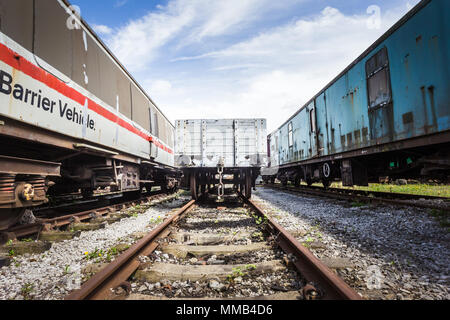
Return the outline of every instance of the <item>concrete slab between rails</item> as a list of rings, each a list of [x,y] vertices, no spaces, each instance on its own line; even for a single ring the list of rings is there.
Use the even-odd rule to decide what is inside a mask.
[[[224,207],[217,207],[215,211],[213,207],[212,210],[203,212],[204,211],[196,211],[192,214],[195,215],[214,216],[218,215],[216,210],[220,211],[221,214],[226,215],[238,215],[243,216],[247,213],[245,209],[231,209]]]
[[[157,282],[163,279],[171,281],[206,281],[219,278],[221,280],[225,280],[228,276],[233,274],[233,268],[235,271],[238,267],[243,272],[252,275],[257,275],[277,272],[286,269],[285,265],[280,262],[275,260],[248,265],[244,264],[236,265],[179,265],[163,263],[154,263],[144,270],[138,270],[135,274],[135,279],[150,282]]]
[[[0,253],[4,253],[9,254],[13,256],[15,255],[32,254],[37,254],[45,252],[51,248],[52,244],[49,242],[35,241],[30,242],[14,242],[9,245],[5,245],[0,247]]]
[[[96,218],[91,220],[91,224],[99,224],[104,223],[111,224],[119,221],[123,218],[121,217],[103,217],[99,218]]]
[[[229,255],[239,253],[245,253],[262,250],[268,249],[272,248],[263,243],[255,243],[248,245],[228,245],[206,246],[195,246],[183,245],[179,244],[169,245],[162,247],[162,251],[165,253],[171,254],[179,258],[186,258],[187,255],[190,254],[194,256],[217,255]]]
[[[290,292],[284,292],[266,296],[250,297],[245,297],[223,298],[213,298],[209,297],[199,298],[170,298],[163,296],[155,296],[139,294],[131,294],[124,300],[140,301],[138,300],[145,301],[143,300],[154,301],[176,301],[180,300],[193,301],[209,300],[230,301],[236,300],[253,301],[277,301],[298,300],[302,300],[303,298],[301,294],[297,291],[292,291]]]
[[[61,241],[70,240],[76,237],[80,237],[81,231],[75,231],[73,232],[41,232],[39,236],[39,240],[44,241],[52,241],[56,242]]]
[[[339,269],[350,268],[354,268],[354,264],[352,263],[350,259],[346,258],[333,258],[325,257],[320,260],[329,268],[332,269]]]
[[[76,231],[93,231],[105,228],[106,224],[105,222],[101,223],[76,223],[70,226],[70,229]]]
[[[82,274],[91,276],[97,273],[103,269],[108,266],[108,263],[94,263],[86,266],[81,270]]]
[[[247,232],[242,232],[242,233],[222,235],[220,234],[210,234],[188,233],[175,233],[170,235],[171,239],[175,240],[180,243],[188,244],[203,245],[216,245],[222,243],[248,239],[251,237],[251,234]]]
[[[0,268],[2,268],[4,266],[9,266],[11,262],[12,258],[8,256],[3,254],[0,254]]]
[[[111,213],[109,216],[112,218],[118,218],[122,219],[130,217],[131,215],[125,212],[124,213],[120,212],[122,213]]]

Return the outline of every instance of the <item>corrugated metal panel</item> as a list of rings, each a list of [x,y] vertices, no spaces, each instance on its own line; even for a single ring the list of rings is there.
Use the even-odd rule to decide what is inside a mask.
[[[176,147],[175,156],[178,160],[178,165],[182,166],[211,167],[215,167],[222,158],[226,167],[239,167],[260,166],[265,160],[267,152],[266,127],[266,121],[263,119],[240,119],[232,120],[228,119],[224,120],[176,120],[175,147]]]

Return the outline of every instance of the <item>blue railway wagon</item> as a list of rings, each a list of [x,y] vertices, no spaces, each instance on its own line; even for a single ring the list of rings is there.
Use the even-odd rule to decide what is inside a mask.
[[[309,183],[320,180],[327,186],[335,178],[341,178],[345,185],[364,185],[382,175],[400,176],[413,175],[448,177],[449,163],[448,151],[450,122],[450,76],[448,64],[450,48],[449,24],[450,0],[423,0],[378,40],[347,68],[276,131],[279,137],[279,164],[278,178],[284,183],[292,181],[298,184],[301,178]]]

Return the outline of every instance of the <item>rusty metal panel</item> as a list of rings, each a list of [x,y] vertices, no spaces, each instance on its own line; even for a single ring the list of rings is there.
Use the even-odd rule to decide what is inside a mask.
[[[60,163],[51,162],[35,160],[31,159],[26,159],[14,157],[0,156],[0,173],[5,174],[19,174],[28,175],[51,176],[60,176]]]
[[[287,131],[287,137],[282,136],[279,140],[280,148],[280,163],[283,164],[290,163],[307,159],[313,154],[315,154],[316,135],[315,128],[314,103],[311,103],[308,107],[303,109],[291,119],[291,121],[282,127],[281,132],[286,133]],[[292,124],[292,129],[293,135],[292,146],[290,146],[289,135],[289,124]],[[312,115],[313,121],[313,125],[311,128],[310,115]]]
[[[332,94],[330,97],[330,93],[328,90],[322,94],[315,100],[316,106],[315,112],[316,120],[316,141],[317,155],[319,156],[328,155],[329,139],[329,134],[328,127],[330,112],[337,111],[334,105],[335,99],[334,101]]]
[[[450,28],[449,24],[450,16],[450,2],[434,0],[409,21],[391,37],[385,41],[389,51],[394,107],[394,127],[396,140],[408,138],[440,132],[450,129],[450,74],[448,65],[450,58]],[[403,121],[403,116],[413,112],[413,121]]]
[[[0,30],[8,36],[28,50],[32,52],[33,30],[33,1],[27,0],[0,0]]]
[[[369,105],[371,109],[377,106],[385,104],[390,102],[391,98],[391,93],[389,81],[389,69],[385,68],[385,69],[381,70],[374,75],[369,78],[368,81]]]
[[[417,8],[403,18],[400,23],[383,36],[314,98],[316,105],[319,156],[333,155],[365,148],[374,147],[378,144],[399,142],[408,139],[450,131],[450,74],[448,66],[450,59],[450,1],[442,0],[422,1]],[[287,140],[288,132],[284,128],[290,120],[294,122],[294,147],[296,142],[295,133],[295,116],[293,116],[276,131],[280,136],[280,142]],[[295,162],[296,156],[295,148],[292,160],[288,158],[288,152],[281,142],[280,147],[280,157],[288,164]],[[301,111],[308,106],[306,104],[296,115],[300,117]]]
[[[132,100],[132,120],[134,121],[144,128],[145,130],[150,131],[150,123],[149,104],[148,100],[134,84],[131,84]]]
[[[72,67],[72,31],[67,28],[67,23],[68,15],[63,8],[53,0],[40,0],[35,2],[35,15],[34,54],[68,77],[71,77]]]

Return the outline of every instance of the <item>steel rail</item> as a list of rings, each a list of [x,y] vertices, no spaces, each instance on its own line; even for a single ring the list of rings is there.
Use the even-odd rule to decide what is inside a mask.
[[[308,282],[312,282],[319,285],[323,290],[321,298],[325,300],[361,300],[362,298],[346,283],[317,258],[305,247],[288,232],[271,218],[265,214],[263,209],[250,199],[241,196],[245,202],[249,204],[261,217],[267,218],[267,225],[268,231],[275,235],[275,240],[285,253],[294,255],[297,259],[292,262],[300,273]]]
[[[307,187],[303,186],[299,188],[269,184],[265,184],[261,186],[274,189],[296,193],[300,193],[313,195],[332,198],[342,200],[358,200],[366,202],[384,203],[394,205],[424,208],[425,209],[435,209],[447,211],[450,211],[449,198],[404,194],[381,192],[376,191],[372,192],[357,190],[340,189],[336,188],[330,189],[326,189],[319,187]],[[424,203],[416,201],[422,198],[428,200],[441,200],[445,203],[437,204]],[[383,196],[395,197],[403,199],[394,199],[383,198]],[[375,195],[373,197],[363,194],[363,193]],[[410,197],[410,200],[403,200]],[[376,195],[382,196],[377,198]],[[410,201],[415,200],[414,202]]]
[[[111,293],[111,289],[121,285],[125,281],[127,280],[140,265],[139,256],[147,256],[156,249],[159,244],[154,241],[160,237],[166,237],[169,233],[168,228],[171,224],[179,219],[181,215],[187,212],[192,208],[196,201],[192,200],[178,210],[170,217],[122,254],[82,285],[80,289],[73,292],[64,298],[67,300],[103,300],[109,297]]]
[[[60,227],[68,225],[76,220],[81,221],[92,219],[94,217],[100,217],[121,209],[124,206],[129,206],[135,203],[141,203],[155,199],[157,199],[163,195],[163,193],[152,195],[139,199],[131,200],[98,208],[88,210],[71,214],[48,219],[42,219],[38,218],[36,223],[16,226],[0,232],[0,239],[2,234],[7,236],[5,237],[14,237],[18,238],[32,235],[40,232],[47,226],[54,228]]]

